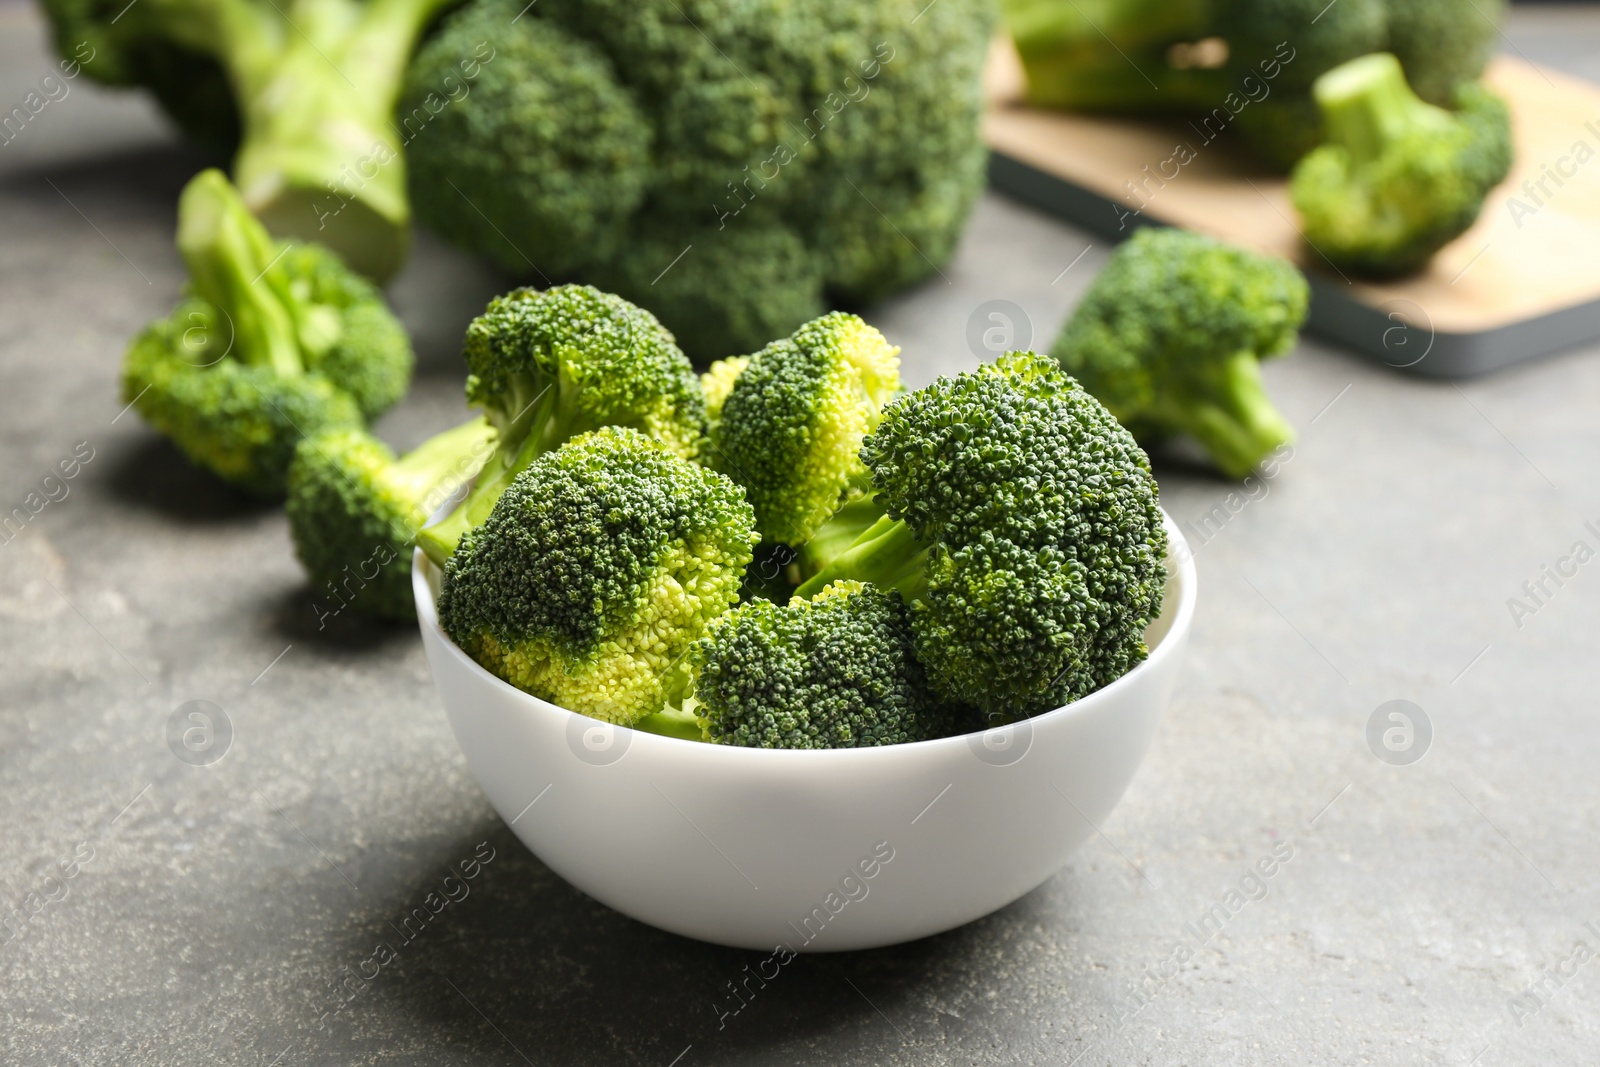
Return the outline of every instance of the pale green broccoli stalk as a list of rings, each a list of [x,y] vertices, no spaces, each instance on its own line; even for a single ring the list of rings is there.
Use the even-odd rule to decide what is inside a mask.
[[[868,747],[913,742],[949,735],[956,725],[956,708],[933,694],[915,652],[910,612],[900,594],[844,580],[784,608],[764,600],[747,603],[714,621],[690,653],[695,673],[692,698],[684,702],[684,713],[693,716],[705,741],[749,747],[803,749]]]
[[[455,0],[139,0],[46,0],[57,42],[64,55],[88,41],[95,55],[82,69],[107,85],[146,85],[189,127],[215,144],[239,136],[233,174],[247,204],[274,233],[327,244],[354,268],[381,281],[391,276],[404,258],[409,239],[410,212],[401,144],[392,116],[414,44],[432,19]]]
[[[1028,101],[1038,106],[1112,112],[1176,111],[1185,101],[1198,106],[1226,82],[1214,69],[1174,66],[1168,58],[1175,46],[1198,41],[1215,32],[1212,0],[1079,0],[1070,4],[1061,0],[1002,0],[1006,24],[1026,71]]]
[[[745,487],[757,516],[758,529],[766,542],[801,546],[851,496],[860,494],[868,478],[859,454],[862,439],[880,422],[882,406],[900,390],[898,348],[889,344],[880,332],[853,314],[834,312],[806,324],[789,337],[773,342],[746,360],[718,410],[703,460]],[[712,376],[719,383],[725,371]]]
[[[1221,470],[1231,477],[1244,477],[1266,455],[1295,436],[1292,428],[1272,404],[1261,378],[1259,361],[1281,355],[1294,345],[1307,311],[1309,291],[1305,278],[1288,262],[1229,245],[1195,233],[1173,229],[1142,229],[1117,249],[1091,285],[1054,344],[1051,355],[1144,443],[1186,433],[1205,447]]]
[[[1337,67],[1319,78],[1314,89],[1329,140],[1298,163],[1291,180],[1291,193],[1307,242],[1337,267],[1376,278],[1402,275],[1421,269],[1438,250],[1475,223],[1488,192],[1505,178],[1511,163],[1509,116],[1504,101],[1475,82],[1457,88],[1457,113],[1423,102],[1409,87],[1399,62],[1389,53],[1376,53]]]
[[[681,700],[689,675],[685,654],[711,621],[734,605],[755,540],[752,511],[740,488],[722,476],[676,455],[634,429],[609,427],[577,437],[537,459],[513,480],[483,525],[469,532],[448,562],[438,606],[441,624],[454,641],[492,673],[535,695],[576,712],[623,726]]]
[[[613,295],[585,286],[561,286],[542,292],[524,288],[495,299],[468,327],[463,348],[469,371],[466,387],[468,403],[480,408],[498,432],[495,451],[466,497],[449,515],[420,531],[416,542],[433,561],[442,566],[468,529],[483,523],[506,487],[538,457],[581,433],[604,426],[632,426],[656,439],[679,457],[696,458],[706,431],[705,403],[697,376],[670,334],[652,314]]]
[[[795,596],[809,597],[837,580],[855,580],[898,591],[909,601],[916,650],[933,690],[947,701],[974,706],[991,719],[1020,718],[1066,704],[1118,678],[1147,656],[1143,629],[1161,612],[1167,539],[1154,478],[1143,450],[1106,409],[1047,358],[1033,353],[1010,353],[974,372],[938,380],[891,403],[861,450],[885,516],[800,586]]]
[[[748,353],[829,309],[873,300],[932,274],[947,260],[985,178],[979,79],[993,20],[990,0],[866,0],[845,4],[822,0],[603,0],[526,4],[524,0],[469,0],[417,54],[401,111],[407,116],[480,39],[497,48],[468,95],[451,103],[410,146],[413,198],[420,219],[455,242],[529,279],[574,278],[609,289],[655,312],[698,362]]]
[[[492,453],[495,430],[481,417],[437,435],[398,459],[385,443],[358,427],[338,427],[300,441],[288,474],[287,515],[296,552],[319,596],[323,588],[361,614],[397,620],[415,617],[411,580],[414,534],[460,485],[472,478]]]
[[[335,426],[359,426],[396,403],[407,387],[413,359],[409,340],[375,288],[318,245],[274,242],[220,171],[207,170],[190,181],[180,198],[177,243],[190,273],[192,298],[134,338],[123,364],[123,396],[151,426],[170,438],[193,462],[246,489],[268,495],[280,492],[296,443],[302,437]]]

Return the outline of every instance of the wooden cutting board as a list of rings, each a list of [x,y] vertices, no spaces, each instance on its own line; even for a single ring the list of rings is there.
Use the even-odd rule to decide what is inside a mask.
[[[1445,378],[1472,375],[1600,338],[1600,87],[1511,58],[1496,57],[1484,77],[1511,105],[1516,155],[1512,173],[1488,198],[1477,224],[1437,254],[1425,272],[1406,279],[1375,284],[1342,275],[1302,241],[1283,177],[1264,172],[1225,138],[1208,142],[1204,130],[1183,121],[1149,122],[1040,110],[1022,105],[1023,69],[1008,41],[992,48],[985,85],[990,100],[983,131],[991,152],[990,180],[996,187],[1116,241],[1140,224],[1178,225],[1294,260],[1313,281],[1309,329],[1414,373]]]

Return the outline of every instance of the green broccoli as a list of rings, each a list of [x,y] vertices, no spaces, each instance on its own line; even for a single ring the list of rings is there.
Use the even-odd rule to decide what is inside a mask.
[[[1292,429],[1271,403],[1261,379],[1259,361],[1282,354],[1293,346],[1309,305],[1306,279],[1289,263],[1182,230],[1144,228],[1116,249],[1053,344],[1052,356],[1145,443],[1185,432],[1201,443],[1226,475],[1243,478],[1266,454],[1295,436]]]
[[[899,593],[844,580],[784,608],[764,600],[750,602],[715,620],[690,653],[695,676],[692,695],[683,710],[693,715],[706,741],[750,747],[802,749],[867,747],[918,741],[947,735],[955,728],[955,709],[929,691],[924,670],[915,655],[910,612]]]
[[[1237,133],[1260,160],[1285,172],[1322,139],[1324,130],[1311,87],[1319,76],[1344,62],[1387,48],[1399,56],[1411,81],[1431,103],[1452,105],[1459,85],[1478,79],[1490,55],[1506,0],[1263,0],[1003,0],[1007,21],[1027,73],[1028,97],[1034,104],[1091,111],[1130,112],[1192,118],[1208,141],[1226,129]]]
[[[1167,537],[1147,456],[1107,410],[1047,357],[1018,351],[969,373],[938,380],[891,403],[861,449],[884,516],[801,585],[795,595],[806,599],[838,580],[861,581],[900,592],[909,603],[916,650],[933,690],[947,701],[973,706],[991,719],[1024,717],[1068,703],[1118,678],[1145,657],[1144,629],[1159,613],[1164,589]]]
[[[300,441],[288,473],[287,515],[296,552],[314,586],[327,587],[342,605],[346,599],[358,612],[398,620],[415,617],[410,575],[414,534],[462,483],[474,476],[491,453],[495,430],[481,417],[437,435],[398,459],[385,443],[358,427],[336,427]]]
[[[408,338],[373,286],[344,267],[333,254],[317,245],[273,242],[220,171],[207,170],[190,181],[180,198],[177,243],[190,273],[192,297],[134,338],[123,364],[123,396],[155,429],[169,437],[191,460],[235,484],[261,494],[280,493],[297,440],[330,427],[358,426],[390,407],[406,391],[413,358]]]
[[[1424,102],[1410,90],[1399,62],[1390,54],[1377,52],[1333,69],[1317,80],[1315,93],[1329,138],[1295,167],[1290,190],[1308,243],[1337,267],[1377,278],[1401,275],[1421,269],[1435,252],[1473,225],[1490,190],[1504,179],[1511,165],[1509,118],[1504,101],[1476,82],[1458,86],[1455,114]]]
[[[82,69],[104,84],[148,86],[181,124],[216,147],[239,137],[233,175],[247,204],[273,232],[328,245],[352,267],[381,281],[391,276],[403,260],[409,239],[410,214],[401,146],[393,115],[409,55],[423,30],[452,0],[239,0],[45,0],[58,47],[64,56],[86,41],[94,53]]]
[[[485,668],[518,687],[578,713],[628,726],[682,698],[689,674],[684,655],[709,622],[735,603],[755,539],[752,511],[740,488],[720,474],[684,459],[632,428],[608,427],[578,436],[540,457],[519,474],[496,503],[485,524],[468,532],[448,562],[438,606],[442,628]]]
[[[626,237],[627,253],[593,267],[594,282],[647,306],[671,327],[683,346],[703,364],[708,360],[747,352],[821,314],[826,306],[820,263],[795,230],[778,220],[757,224],[756,218],[722,227],[680,219],[664,220],[639,219]]]
[[[863,437],[879,423],[882,405],[899,391],[898,348],[890,345],[880,332],[851,313],[834,312],[801,326],[792,336],[772,343],[742,362],[746,364],[720,403],[704,461],[746,487],[764,542],[801,545],[853,494],[865,487],[868,473],[858,454]]]
[[[1119,113],[1172,111],[1182,101],[1202,101],[1223,82],[1213,67],[1171,63],[1173,50],[1214,33],[1214,3],[1203,0],[1001,0],[1006,24],[1026,72],[1028,101],[1036,106]]]
[[[979,79],[992,22],[988,0],[874,0],[846,5],[817,0],[596,0],[528,6],[520,0],[469,0],[417,54],[400,113],[409,115],[475,41],[490,39],[498,50],[467,95],[451,103],[411,145],[412,194],[420,218],[448,238],[525,276],[576,277],[606,287],[654,311],[699,361],[749,352],[825,311],[829,300],[864,302],[928,276],[947,258],[984,180]]]
[[[585,286],[561,286],[542,292],[524,288],[494,299],[467,330],[463,349],[469,371],[466,387],[468,403],[481,408],[498,433],[494,455],[486,464],[470,493],[448,516],[418,532],[417,543],[434,562],[442,566],[466,531],[484,521],[506,487],[534,460],[579,433],[609,425],[632,426],[661,441],[670,451],[690,460],[697,456],[706,431],[705,405],[698,378],[671,335],[652,314],[616,296]]]

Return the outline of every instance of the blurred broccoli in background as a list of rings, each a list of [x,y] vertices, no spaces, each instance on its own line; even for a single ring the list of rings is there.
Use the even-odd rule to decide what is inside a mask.
[[[1259,361],[1281,355],[1294,345],[1308,306],[1308,282],[1293,265],[1183,230],[1144,228],[1116,249],[1106,267],[1096,277],[1053,345],[1052,356],[1145,444],[1184,432],[1201,443],[1226,475],[1243,478],[1266,454],[1294,437],[1293,430],[1273,406],[1261,379]]]
[[[947,258],[984,180],[985,152],[978,133],[979,77],[992,22],[989,0],[876,0],[847,4],[810,0],[548,0],[529,9],[517,0],[470,0],[420,49],[409,74],[401,116],[420,108],[462,56],[486,39],[497,49],[468,94],[442,108],[411,146],[411,188],[419,218],[450,239],[527,278],[593,280],[654,311],[701,362],[751,351],[824,312],[830,301],[870,301],[922,278]]]
[[[535,460],[506,488],[483,525],[468,532],[449,560],[438,605],[441,625],[456,643],[494,674],[523,689],[575,712],[627,726],[681,699],[690,674],[685,654],[709,622],[735,603],[754,542],[753,514],[740,488],[723,476],[676,455],[634,429],[609,427],[576,437]]]
[[[1260,160],[1284,171],[1322,140],[1322,123],[1310,88],[1321,74],[1348,60],[1387,49],[1399,57],[1410,80],[1425,100],[1440,106],[1454,106],[1457,87],[1480,77],[1492,51],[1505,10],[1504,0],[1254,0],[1001,0],[1006,19],[1027,73],[1029,101],[1040,105],[1082,110],[1216,118],[1215,129],[1234,128]]]
[[[331,427],[360,426],[397,402],[408,385],[413,359],[408,337],[375,288],[319,245],[274,242],[221,172],[208,169],[190,181],[180,198],[177,243],[190,273],[190,298],[134,338],[123,364],[123,396],[152,427],[170,438],[189,459],[235,484],[264,496],[281,492],[296,443],[303,437]]]
[[[459,485],[472,478],[491,454],[495,430],[481,417],[436,435],[399,459],[385,443],[358,427],[336,427],[300,441],[288,473],[287,515],[296,553],[320,597],[324,587],[361,613],[395,620],[415,617],[411,581],[414,534]]]
[[[430,20],[456,0],[151,0],[44,0],[59,51],[67,56],[85,41],[94,51],[83,71],[104,84],[147,87],[184,130],[220,152],[237,148],[233,174],[245,201],[273,233],[324,243],[355,269],[383,282],[402,263],[409,241],[410,214],[400,136],[392,116],[412,48]]]
[[[1463,83],[1454,92],[1458,110],[1454,113],[1424,102],[1411,90],[1395,56],[1379,53],[1354,60],[1325,73],[1316,83],[1315,92],[1329,140],[1299,161],[1291,180],[1291,198],[1300,215],[1306,240],[1336,266],[1370,276],[1396,276],[1420,269],[1436,251],[1475,223],[1488,192],[1505,178],[1511,163],[1509,118],[1504,101],[1478,83]]]

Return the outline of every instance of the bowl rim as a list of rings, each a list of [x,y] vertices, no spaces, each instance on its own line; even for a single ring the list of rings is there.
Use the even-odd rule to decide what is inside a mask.
[[[630,733],[629,745],[670,745],[663,753],[677,753],[688,759],[724,760],[804,761],[915,758],[916,754],[972,744],[970,740],[996,730],[1011,730],[1024,722],[1036,728],[1094,714],[1121,697],[1123,691],[1137,684],[1139,675],[1151,673],[1172,656],[1179,655],[1194,616],[1197,588],[1193,553],[1178,525],[1162,507],[1163,524],[1170,536],[1166,563],[1170,581],[1177,579],[1177,598],[1164,598],[1163,611],[1152,624],[1172,613],[1171,623],[1143,661],[1107,685],[1071,703],[1000,726],[921,741],[859,748],[800,749],[773,749],[693,741],[590,719]],[[412,582],[419,628],[430,631],[450,656],[478,680],[485,681],[516,701],[528,715],[557,715],[565,721],[572,717],[589,718],[518,688],[488,671],[456,644],[440,625],[428,575],[440,569],[419,550],[414,548]]]

